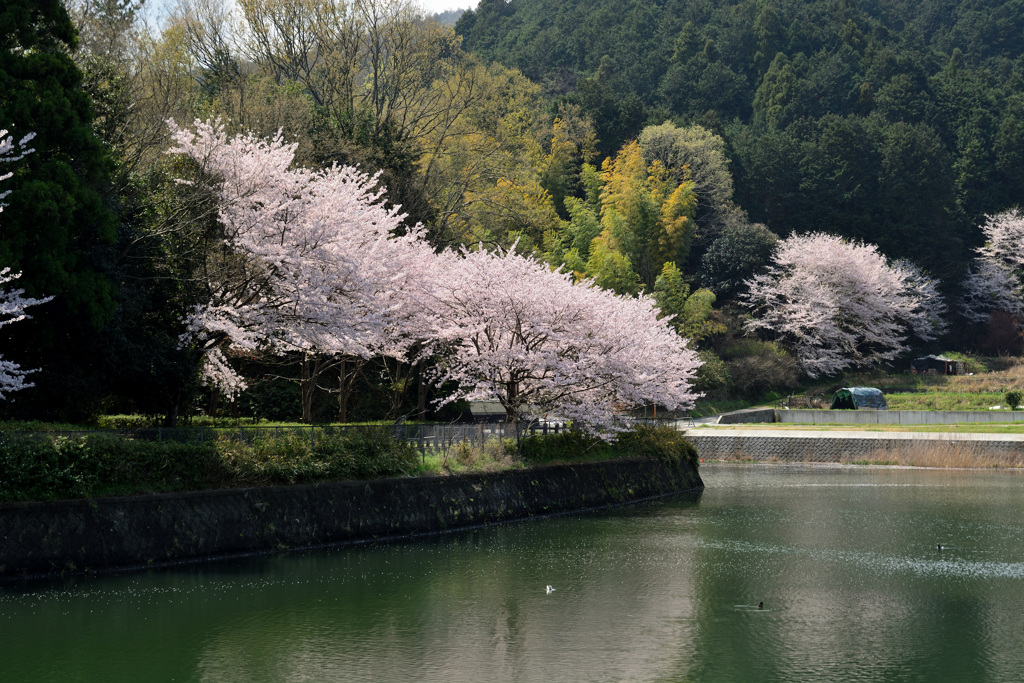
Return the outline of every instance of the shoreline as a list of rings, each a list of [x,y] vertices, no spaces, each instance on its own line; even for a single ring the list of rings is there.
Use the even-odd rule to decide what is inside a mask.
[[[695,465],[629,458],[592,463],[553,465],[491,473],[336,482],[60,501],[0,504],[0,538],[4,552],[0,558],[0,582],[158,568],[191,563],[379,541],[392,541],[534,518],[606,508],[705,488]]]

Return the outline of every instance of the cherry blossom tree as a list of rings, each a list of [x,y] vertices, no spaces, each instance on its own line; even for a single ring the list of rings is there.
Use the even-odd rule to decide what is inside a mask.
[[[1024,214],[1019,210],[1012,210],[987,217],[981,228],[986,238],[986,244],[977,250],[978,256],[974,259],[962,284],[963,293],[960,303],[961,314],[971,322],[987,322],[993,312],[1003,311],[1019,317],[1024,313]]]
[[[430,351],[441,354],[437,380],[456,382],[462,389],[457,395],[471,399],[499,399],[505,408],[510,422],[526,416],[559,415],[593,431],[615,431],[622,423],[621,410],[650,402],[672,409],[690,407],[697,396],[690,385],[700,361],[664,320],[658,320],[658,310],[650,297],[628,298],[596,287],[590,279],[575,283],[571,275],[552,271],[548,266],[513,252],[463,251],[459,253],[446,252],[437,258],[435,279],[428,305],[434,326]]]
[[[412,298],[421,290],[419,272],[433,256],[419,226],[404,226],[398,209],[385,207],[375,179],[353,168],[333,166],[319,171],[291,167],[296,145],[285,143],[280,134],[268,141],[247,133],[229,139],[220,123],[196,121],[194,132],[169,123],[176,145],[169,152],[191,157],[201,170],[200,183],[215,192],[223,241],[203,265],[207,296],[190,314],[185,341],[197,343],[206,353],[204,368],[208,381],[230,393],[245,387],[225,360],[224,351],[301,353],[311,360],[315,356],[366,358],[378,354],[403,357],[410,344],[422,335],[413,331],[421,315]],[[304,365],[303,396],[309,398],[317,379],[332,363]],[[308,401],[304,400],[304,417],[308,418]]]
[[[23,288],[8,290],[3,287],[20,277],[20,273],[12,275],[11,268],[0,268],[0,327],[29,318],[25,312],[27,308],[50,301],[53,297],[38,299],[25,297]],[[26,377],[37,370],[33,369],[27,370],[22,368],[16,363],[0,356],[0,400],[6,400],[9,393],[34,386],[31,382],[26,381]],[[14,162],[34,151],[26,146],[35,137],[34,133],[27,134],[16,143],[6,130],[0,130],[0,162]],[[10,178],[13,173],[9,172],[0,176],[0,181]],[[4,199],[10,191],[0,192],[0,200]],[[0,213],[4,205],[0,204]]]
[[[906,343],[911,335],[922,341],[932,340],[945,329],[942,319],[945,309],[934,282],[908,261],[889,263],[874,245],[845,241],[838,237],[822,233],[792,236],[779,243],[772,263],[767,272],[746,281],[749,291],[741,298],[754,314],[747,324],[748,330],[765,330],[793,350],[803,371],[811,377],[834,374],[849,367],[863,367],[892,360],[908,347]]]

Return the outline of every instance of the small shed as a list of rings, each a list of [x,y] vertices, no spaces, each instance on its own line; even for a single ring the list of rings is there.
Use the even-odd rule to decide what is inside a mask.
[[[507,414],[504,406],[497,400],[483,400],[479,401],[470,401],[469,406],[471,418],[471,422],[477,423],[482,422],[489,423],[505,421]]]
[[[850,409],[855,410],[859,409],[888,410],[887,403],[880,389],[868,387],[844,387],[835,392],[831,405],[831,409]]]
[[[929,355],[917,358],[911,361],[911,369],[913,373],[918,374],[947,375],[955,375],[964,374],[962,368],[963,363],[940,355]]]

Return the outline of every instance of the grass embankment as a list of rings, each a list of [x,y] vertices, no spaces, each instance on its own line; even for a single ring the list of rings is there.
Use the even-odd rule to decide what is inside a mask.
[[[681,434],[665,427],[640,426],[609,443],[576,432],[523,438],[518,444],[513,440],[492,440],[481,446],[463,442],[419,452],[413,443],[394,439],[388,427],[371,426],[318,437],[313,444],[304,433],[262,434],[246,440],[224,437],[202,443],[136,441],[102,434],[71,437],[7,436],[0,442],[0,502],[62,499],[388,477],[504,470],[544,463],[581,462],[630,456],[651,457],[697,464],[697,453]]]

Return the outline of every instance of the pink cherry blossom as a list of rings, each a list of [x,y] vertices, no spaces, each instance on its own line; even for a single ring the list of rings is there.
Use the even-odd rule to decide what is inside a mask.
[[[961,314],[968,320],[974,322],[987,322],[992,312],[1000,310],[1020,316],[1024,311],[1024,213],[1018,210],[1012,210],[986,217],[986,222],[981,227],[986,239],[985,245],[977,250],[978,256],[974,259],[962,284],[963,294],[960,301]]]
[[[0,269],[0,327],[29,318],[25,311],[29,307],[50,301],[53,297],[39,299],[24,297],[24,289],[5,290],[3,287],[20,277],[20,273],[13,275],[7,267]],[[26,376],[38,370],[25,370],[17,363],[4,359],[0,355],[0,400],[5,400],[10,392],[18,391],[34,385],[26,380]],[[28,133],[17,144],[7,130],[0,130],[0,162],[11,162],[19,160],[35,150],[26,148],[27,143],[34,138],[35,133]],[[5,180],[13,175],[9,172],[0,176],[0,181]],[[6,197],[10,191],[0,192],[0,200]],[[0,212],[4,208],[0,203]]]
[[[473,399],[499,399],[511,420],[529,416],[558,416],[595,431],[614,431],[623,424],[622,409],[653,402],[670,409],[691,407],[697,396],[689,386],[700,361],[664,320],[658,320],[658,311],[650,297],[623,297],[596,287],[590,279],[575,283],[570,275],[552,271],[549,266],[513,252],[464,251],[439,255],[436,279],[428,304],[433,320],[432,349],[443,357],[438,366],[439,380],[455,382],[462,388],[458,395]]]
[[[906,341],[911,334],[924,341],[932,340],[945,328],[941,318],[944,311],[935,283],[910,262],[889,263],[874,245],[851,242],[823,233],[791,236],[780,243],[768,272],[747,281],[749,290],[743,299],[754,315],[747,324],[747,329],[767,331],[793,350],[802,369],[811,377],[834,374],[849,367],[862,367],[890,361],[907,348]]]
[[[422,238],[421,226],[405,226],[397,208],[385,208],[376,179],[352,167],[332,167],[319,171],[291,167],[296,145],[285,143],[280,135],[268,141],[246,133],[229,139],[219,123],[196,121],[194,132],[170,123],[176,146],[169,152],[190,156],[198,165],[219,199],[218,216],[233,269],[208,270],[209,300],[197,307],[187,321],[187,338],[207,350],[223,346],[245,351],[301,352],[365,357],[380,354],[402,357],[414,336],[407,327],[419,318],[411,295],[418,291],[418,272],[434,254]],[[209,381],[233,392],[245,387],[222,357],[211,356],[206,372]]]

